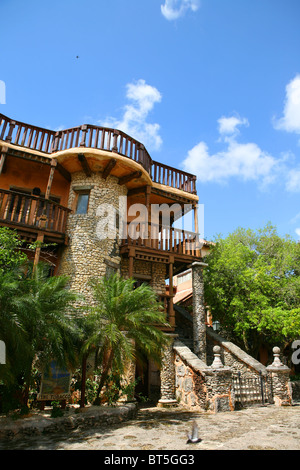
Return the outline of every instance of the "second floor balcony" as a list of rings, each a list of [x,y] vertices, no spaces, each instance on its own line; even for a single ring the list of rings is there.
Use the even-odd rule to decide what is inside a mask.
[[[196,176],[177,168],[153,160],[143,144],[123,132],[119,130],[87,124],[63,130],[55,131],[35,126],[11,119],[0,113],[0,140],[4,144],[8,144],[41,154],[54,156],[62,152],[72,149],[82,149],[86,148],[108,152],[112,158],[119,155],[135,162],[139,164],[146,172],[151,181],[159,187],[164,186],[193,195],[197,195],[196,186]]]
[[[15,229],[29,239],[36,240],[38,233],[42,232],[45,237],[45,241],[51,241],[64,244],[67,238],[66,227],[69,214],[72,213],[71,209],[63,206],[51,200],[42,197],[11,190],[0,189],[0,225]],[[182,230],[177,228],[147,223],[140,226],[136,226],[134,231],[131,229],[135,226],[129,223],[121,238],[120,242],[121,248],[121,253],[127,253],[130,249],[147,254],[174,255],[178,258],[190,261],[194,258],[198,258],[201,254],[203,240],[199,239],[199,234],[190,231]]]
[[[200,257],[204,241],[200,239],[199,234],[191,231],[183,230],[175,227],[153,224],[155,223],[145,222],[147,223],[139,224],[129,223],[126,230],[123,235],[122,242],[123,251],[127,249],[134,248],[147,252],[159,252],[174,255],[181,258],[191,258],[189,259]]]
[[[10,190],[0,189],[0,225],[15,229],[30,238],[34,240],[39,232],[44,232],[46,240],[61,242],[65,240],[66,225],[69,209],[48,199],[33,195]]]

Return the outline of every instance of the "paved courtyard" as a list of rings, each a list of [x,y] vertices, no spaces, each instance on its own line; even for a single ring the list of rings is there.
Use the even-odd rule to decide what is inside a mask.
[[[83,450],[128,451],[145,450],[150,451],[195,450],[300,450],[300,404],[290,407],[277,407],[270,405],[263,407],[254,407],[233,412],[226,412],[216,414],[204,413],[190,413],[181,408],[165,409],[150,407],[140,409],[135,419],[118,424],[94,427],[89,429],[75,429],[67,433],[52,434],[14,439],[4,442],[0,442],[0,449],[57,450]],[[186,444],[187,432],[191,429],[194,419],[198,425],[201,442],[196,444]]]

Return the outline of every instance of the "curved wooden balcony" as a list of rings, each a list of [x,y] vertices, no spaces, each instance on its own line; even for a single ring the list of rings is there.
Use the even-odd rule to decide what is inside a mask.
[[[48,239],[60,241],[64,241],[65,237],[65,231],[67,216],[71,210],[48,199],[36,196],[9,190],[0,189],[0,225],[4,225],[30,235],[34,239],[39,232],[43,232]]]
[[[192,194],[196,194],[196,176],[178,169],[172,167],[152,160],[152,159],[145,147],[141,143],[119,130],[96,126],[88,124],[64,130],[54,131],[17,121],[0,114],[0,140],[29,149],[49,154],[73,148],[89,148],[113,152],[131,159],[139,163],[149,174],[153,182],[188,192]]]

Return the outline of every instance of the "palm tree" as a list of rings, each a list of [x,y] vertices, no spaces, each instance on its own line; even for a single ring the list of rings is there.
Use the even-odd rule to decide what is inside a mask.
[[[123,279],[117,273],[108,278],[104,277],[99,280],[93,280],[91,284],[93,288],[96,305],[90,308],[89,320],[93,325],[93,333],[85,343],[85,351],[94,348],[98,349],[102,364],[102,372],[97,392],[97,402],[108,375],[113,366],[122,374],[126,362],[136,358],[137,349],[160,363],[161,349],[167,342],[167,336],[159,327],[167,326],[165,315],[154,291],[150,286],[143,284],[135,289],[135,279]]]
[[[73,303],[77,298],[76,294],[67,288],[68,277],[63,276],[47,277],[47,271],[41,263],[34,269],[33,274],[28,272],[19,283],[19,292],[14,302],[19,327],[22,331],[23,341],[27,347],[22,349],[23,357],[19,357],[23,367],[23,377],[26,391],[25,398],[26,403],[31,380],[33,364],[43,367],[53,358],[62,366],[70,366],[76,363],[76,350],[75,345],[79,332],[73,319],[74,311]]]
[[[28,351],[27,342],[25,338],[25,333],[20,323],[20,320],[18,314],[18,298],[20,294],[19,283],[20,285],[20,276],[16,269],[6,272],[0,268],[0,339],[4,342],[6,349],[6,361],[5,366],[0,366],[0,378],[4,383],[12,385],[15,381],[15,377],[17,377],[22,370],[23,366],[23,360]]]

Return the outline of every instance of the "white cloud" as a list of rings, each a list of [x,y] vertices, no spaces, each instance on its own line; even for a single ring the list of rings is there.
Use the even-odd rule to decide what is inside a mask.
[[[130,83],[126,85],[127,90],[126,97],[131,103],[125,106],[123,116],[121,119],[113,118],[114,117],[107,118],[105,122],[98,122],[103,126],[117,128],[128,134],[141,142],[149,149],[158,150],[162,144],[162,140],[159,134],[160,128],[159,124],[155,123],[153,124],[147,122],[148,115],[152,111],[155,104],[161,101],[162,96],[156,88],[147,84],[143,78],[134,83]]]
[[[292,169],[287,172],[286,185],[286,189],[290,192],[300,192],[300,168],[294,168],[296,169]]]
[[[235,116],[227,117],[223,116],[218,120],[219,126],[219,132],[221,135],[228,134],[236,134],[238,131],[237,126],[241,125],[245,125],[248,126],[249,124],[247,119],[245,118],[240,118],[239,116]]]
[[[199,0],[165,0],[164,5],[161,5],[161,11],[163,15],[166,19],[170,21],[175,20],[183,16],[189,9],[195,12],[199,7]]]
[[[186,158],[183,163],[183,167],[187,171],[197,175],[197,179],[202,182],[214,182],[223,183],[234,177],[246,181],[258,181],[260,184],[265,185],[273,181],[276,175],[280,161],[261,149],[256,143],[239,143],[236,138],[237,134],[237,125],[248,125],[248,120],[244,118],[230,117],[223,117],[218,120],[219,126],[219,130],[223,143],[226,145],[224,149],[214,154],[210,154],[208,147],[205,142],[200,142],[189,151]]]
[[[298,74],[295,78],[288,83],[286,87],[286,95],[283,113],[283,115],[279,120],[274,119],[273,124],[276,129],[284,130],[288,132],[292,132],[300,134],[300,75]]]
[[[300,228],[296,228],[295,231],[295,232],[300,238]]]

